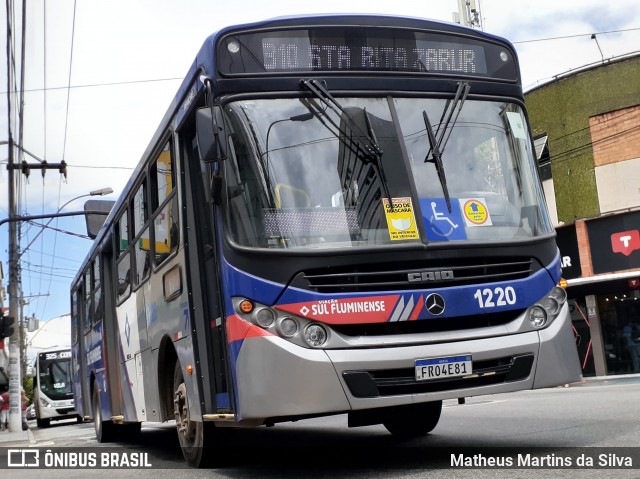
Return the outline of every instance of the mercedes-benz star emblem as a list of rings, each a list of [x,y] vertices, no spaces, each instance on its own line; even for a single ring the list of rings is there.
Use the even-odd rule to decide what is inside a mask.
[[[433,315],[436,316],[440,315],[444,312],[445,308],[445,302],[442,296],[433,292],[432,294],[428,295],[425,301],[425,306],[428,312]]]

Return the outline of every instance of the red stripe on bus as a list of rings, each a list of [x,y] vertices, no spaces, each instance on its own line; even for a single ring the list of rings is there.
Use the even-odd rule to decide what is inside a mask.
[[[424,297],[425,296],[421,295],[409,319],[410,321],[417,320],[418,317],[423,307],[424,303]]]
[[[226,323],[227,339],[229,343],[253,337],[272,336],[274,335],[252,324],[236,315],[232,315],[227,318]]]

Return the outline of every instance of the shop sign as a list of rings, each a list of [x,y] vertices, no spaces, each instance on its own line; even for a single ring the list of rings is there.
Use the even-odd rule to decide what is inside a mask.
[[[605,273],[640,268],[640,212],[634,212],[625,214],[610,216],[589,221],[586,224],[589,238],[593,269],[595,274]]]
[[[561,259],[562,274],[563,278],[568,279],[579,278],[582,274],[581,269],[579,251],[575,225],[570,225],[568,226],[563,226],[556,229],[557,236],[556,240],[560,251]]]

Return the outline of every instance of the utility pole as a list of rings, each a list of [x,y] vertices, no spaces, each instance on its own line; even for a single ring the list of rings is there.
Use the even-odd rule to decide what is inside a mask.
[[[15,65],[10,61],[13,56],[13,17],[9,2],[7,2],[7,43],[6,47],[7,59],[7,110],[8,148],[8,195],[9,219],[13,220],[17,213],[15,185],[15,177],[13,167],[15,163],[13,129],[15,118],[12,111],[13,106],[12,99],[13,84],[12,80],[15,80]],[[22,430],[21,411],[21,401],[20,352],[20,328],[15,326],[9,340],[9,393],[10,397],[9,424],[10,431],[18,431]],[[9,230],[9,281],[8,285],[9,307],[9,317],[18,318],[19,308],[18,286],[19,282],[18,261],[18,234],[17,225],[14,221],[10,221]]]
[[[9,393],[10,399],[9,422],[9,430],[13,432],[22,431],[21,396],[20,345],[20,327],[15,327],[9,341]],[[9,316],[19,319],[19,303],[18,286],[19,282],[18,261],[18,226],[16,221],[10,221],[9,228],[9,281],[8,285],[9,307]],[[17,216],[14,169],[14,144],[11,126],[11,110],[10,101],[8,101],[9,106],[8,150],[8,177],[9,189],[8,194],[9,218],[12,219]],[[12,90],[9,85],[8,91]]]
[[[458,0],[459,12],[453,12],[453,18],[454,22],[472,28],[477,28],[481,30],[484,30],[482,22],[481,12],[476,4],[480,0]]]

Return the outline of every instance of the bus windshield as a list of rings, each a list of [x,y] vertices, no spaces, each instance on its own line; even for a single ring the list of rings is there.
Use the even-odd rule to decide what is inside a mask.
[[[535,175],[532,149],[523,112],[520,105],[497,101],[466,100],[455,122],[443,123],[442,116],[448,107],[445,99],[413,98],[340,98],[342,111],[332,110],[314,99],[295,99],[243,100],[229,103],[226,108],[229,124],[231,157],[226,166],[228,224],[232,238],[238,245],[265,248],[338,248],[398,244],[397,238],[390,234],[389,221],[395,210],[385,210],[382,199],[387,191],[406,209],[408,201],[416,222],[422,222],[426,236],[414,225],[414,235],[405,235],[402,241],[487,241],[525,239],[550,234],[553,230],[544,209],[543,196]],[[447,196],[430,153],[432,149],[425,121],[425,112],[437,138],[441,128],[447,127],[447,143],[442,155],[443,173],[449,191]],[[372,140],[381,150],[381,173],[372,159],[362,152]],[[400,229],[409,223],[401,221],[395,224]],[[451,196],[451,205],[447,205],[446,197]]]
[[[67,399],[72,395],[72,383],[70,358],[62,359],[44,359],[40,358],[39,370],[38,370],[40,390],[49,398],[55,400]]]

